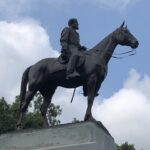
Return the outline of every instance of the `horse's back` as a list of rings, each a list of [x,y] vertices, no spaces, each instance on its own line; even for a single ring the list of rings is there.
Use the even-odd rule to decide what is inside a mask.
[[[38,66],[45,66],[50,64],[50,65],[56,62],[57,60],[57,58],[47,58],[43,59],[34,64],[33,66],[37,67]]]
[[[59,63],[57,58],[46,58],[44,59],[43,59],[39,61],[32,66],[30,70],[30,76],[36,76],[43,73],[49,73],[47,74],[53,73],[57,71],[65,69],[66,65],[61,64]]]

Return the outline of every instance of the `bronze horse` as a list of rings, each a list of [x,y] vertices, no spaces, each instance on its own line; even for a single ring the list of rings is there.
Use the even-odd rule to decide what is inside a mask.
[[[41,108],[41,112],[43,119],[43,125],[48,128],[48,122],[46,116],[47,109],[51,101],[53,95],[57,87],[59,86],[67,88],[75,88],[81,86],[83,86],[84,96],[87,96],[87,102],[88,104],[84,120],[86,121],[94,119],[91,111],[94,99],[97,93],[100,88],[102,83],[106,76],[107,72],[107,67],[108,63],[112,56],[115,49],[118,44],[123,45],[129,46],[134,49],[138,47],[139,44],[137,40],[129,31],[126,26],[124,28],[124,21],[121,26],[111,33],[106,37],[99,43],[94,47],[88,51],[84,52],[84,56],[85,58],[84,63],[77,68],[77,70],[82,76],[67,80],[66,79],[66,64],[60,64],[57,58],[50,58],[44,59],[31,66],[27,68],[23,74],[22,79],[20,97],[21,101],[20,108],[20,116],[17,123],[18,128],[21,126],[22,118],[26,111],[30,102],[38,90],[41,93],[44,99]],[[28,91],[27,88],[27,83],[28,85]],[[79,59],[83,59],[83,57]]]

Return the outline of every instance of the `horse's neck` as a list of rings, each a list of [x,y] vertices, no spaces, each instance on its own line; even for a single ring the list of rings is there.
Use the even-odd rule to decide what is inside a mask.
[[[112,33],[105,38],[98,44],[93,48],[92,47],[91,54],[94,55],[95,59],[96,60],[98,64],[102,62],[103,61],[106,63],[104,64],[108,64],[109,61],[112,56],[113,53],[117,45],[114,41],[113,39],[113,35]]]

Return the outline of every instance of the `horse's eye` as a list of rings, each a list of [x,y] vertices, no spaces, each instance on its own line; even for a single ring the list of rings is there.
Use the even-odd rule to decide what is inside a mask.
[[[127,29],[124,31],[127,33],[130,31]]]

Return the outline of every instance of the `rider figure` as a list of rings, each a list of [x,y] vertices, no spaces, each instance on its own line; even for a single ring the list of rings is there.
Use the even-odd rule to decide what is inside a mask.
[[[78,60],[79,55],[79,51],[85,51],[86,49],[86,47],[80,45],[80,41],[79,34],[76,30],[78,30],[79,29],[78,24],[78,22],[76,18],[73,18],[68,21],[68,27],[65,27],[62,31],[60,41],[62,47],[61,51],[63,56],[64,55],[68,55],[69,53],[69,61],[67,65],[67,74],[66,79],[67,79],[80,76],[78,72],[76,70],[76,64]]]

